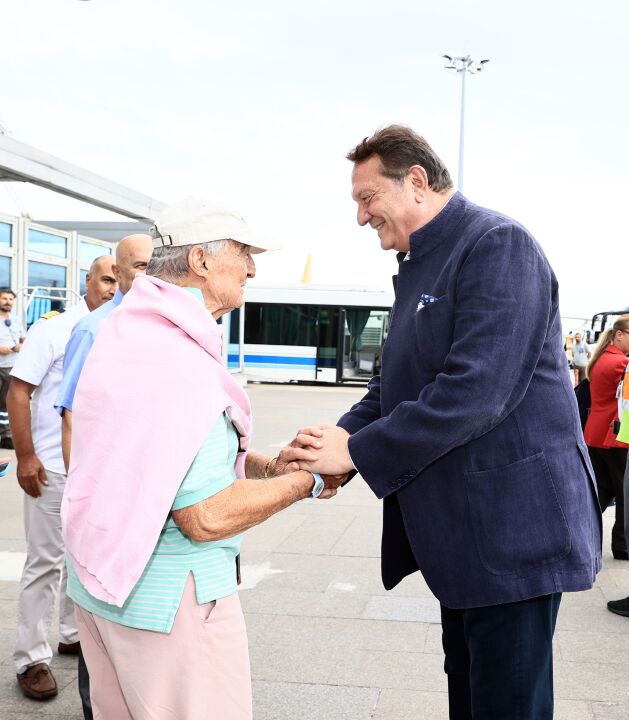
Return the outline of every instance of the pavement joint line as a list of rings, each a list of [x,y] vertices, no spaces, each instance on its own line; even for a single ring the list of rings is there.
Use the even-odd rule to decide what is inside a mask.
[[[280,555],[288,555],[304,557],[321,557],[330,558],[330,553],[304,553],[288,550],[278,549],[270,552]],[[348,555],[336,554],[331,557],[338,558],[361,559],[371,559],[380,560],[380,556],[374,555]]]
[[[333,554],[335,549],[337,546],[345,536],[346,534],[357,521],[359,518],[354,516],[350,523],[347,526],[330,549],[329,553]]]
[[[590,660],[583,660],[561,659],[561,662],[566,664],[593,665],[599,667],[603,667],[607,666],[612,667],[623,667],[627,666],[629,669],[629,659],[625,662],[620,662],[616,661],[614,662],[610,662]]]
[[[373,719],[373,713],[376,711],[381,699],[382,695],[382,688],[377,688],[378,692],[372,709],[371,716]]]
[[[385,651],[379,652],[374,650],[370,647],[356,647],[355,650],[362,652],[367,652],[371,654],[407,655],[411,656],[418,655],[424,655],[436,656],[442,653],[427,653],[421,650],[405,650]],[[293,648],[293,645],[288,645],[280,644],[278,645],[272,645],[268,646],[275,649],[280,648]],[[311,683],[316,684],[320,683]]]
[[[286,612],[274,614],[273,617],[294,617],[303,619],[305,616],[309,619],[327,619],[342,620],[346,621],[351,620],[362,620],[368,622],[373,622],[374,620],[365,618],[355,617],[328,615],[321,615],[317,616],[311,615],[306,616],[303,614],[295,614]],[[254,615],[258,616],[267,614],[269,613],[259,613],[254,611],[243,609],[245,615]],[[394,622],[390,620],[382,621],[385,622]],[[394,621],[397,622],[403,622],[401,621]]]
[[[253,678],[253,683],[262,683],[280,685],[293,685],[319,687],[324,686],[342,688],[354,688],[378,690],[380,694],[384,690],[389,690],[410,692],[437,693],[441,695],[447,695],[447,690],[428,690],[401,688],[397,686],[371,685],[352,684],[326,681],[318,682],[291,680],[269,680],[261,678],[257,679]],[[603,702],[609,705],[609,701],[600,701],[596,700],[591,702]]]

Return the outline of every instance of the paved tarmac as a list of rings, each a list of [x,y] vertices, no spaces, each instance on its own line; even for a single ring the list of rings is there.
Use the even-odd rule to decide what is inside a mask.
[[[391,592],[384,591],[379,576],[380,506],[365,484],[357,477],[333,501],[303,501],[247,533],[243,550],[243,582],[241,597],[248,624],[254,688],[254,720],[443,720],[448,717],[438,604],[418,573],[407,579]],[[608,548],[612,513],[606,512],[605,567],[592,591],[565,596],[559,613],[555,645],[556,720],[627,720],[629,716],[629,621],[606,611],[605,601],[629,595],[629,562],[614,561]],[[0,720],[45,718],[82,719],[76,685],[76,659],[55,656],[51,664],[60,687],[59,697],[43,704],[23,698],[17,689],[11,656],[14,639],[17,587],[24,552],[21,494],[13,473],[0,481]],[[299,426],[320,421],[332,422],[361,395],[361,389],[290,386],[249,385],[255,420],[253,448],[275,454]],[[56,648],[55,630],[50,637]]]

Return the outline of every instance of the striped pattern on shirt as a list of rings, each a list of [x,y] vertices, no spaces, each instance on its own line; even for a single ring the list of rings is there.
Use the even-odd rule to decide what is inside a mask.
[[[121,608],[99,600],[90,595],[77,578],[71,563],[67,559],[68,573],[67,595],[76,603],[88,611],[116,623],[135,628],[165,633],[170,633],[188,575],[192,571],[195,580],[197,601],[200,605],[229,595],[236,591],[235,557],[240,551],[242,535],[214,542],[194,542],[182,533],[169,515],[153,553],[140,579]],[[222,414],[197,454],[178,491],[172,507],[175,510],[190,506],[216,494],[231,485],[235,478],[234,465],[238,448],[237,435],[227,415]]]

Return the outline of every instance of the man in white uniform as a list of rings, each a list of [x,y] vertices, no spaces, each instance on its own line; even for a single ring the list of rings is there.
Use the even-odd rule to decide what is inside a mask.
[[[10,372],[24,341],[25,331],[21,320],[12,312],[15,296],[11,288],[0,288],[0,447],[13,448],[6,404],[6,398],[10,380]]]
[[[27,555],[20,586],[17,617],[17,637],[14,655],[18,683],[23,695],[36,700],[47,700],[57,695],[57,684],[49,668],[52,652],[47,637],[55,600],[58,593],[60,618],[58,651],[63,654],[78,654],[79,646],[72,602],[65,595],[64,549],[61,532],[60,507],[66,476],[61,447],[61,419],[53,407],[61,381],[64,351],[73,327],[84,316],[112,298],[118,286],[112,269],[113,256],[103,256],[94,260],[86,279],[86,295],[79,303],[70,307],[63,313],[48,313],[29,330],[21,352],[11,372],[12,379],[7,402],[17,461],[17,479],[24,492],[24,520],[27,545]]]

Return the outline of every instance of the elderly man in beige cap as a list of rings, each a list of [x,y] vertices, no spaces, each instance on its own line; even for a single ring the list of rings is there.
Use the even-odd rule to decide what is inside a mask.
[[[226,369],[221,352],[222,333],[217,318],[243,304],[243,285],[255,275],[254,253],[277,248],[279,244],[254,236],[237,213],[222,205],[189,198],[165,209],[153,228],[154,251],[145,276],[136,278],[124,302],[104,324],[85,365],[75,398],[72,454],[62,516],[68,559],[68,593],[75,602],[82,647],[90,674],[92,703],[96,717],[130,720],[202,718],[206,720],[249,720],[252,716],[250,674],[246,632],[237,590],[238,560],[243,532],[291,504],[311,496],[325,498],[335,495],[332,483],[291,463],[248,450],[251,431],[250,402],[244,390]],[[297,460],[315,457],[305,448]]]

